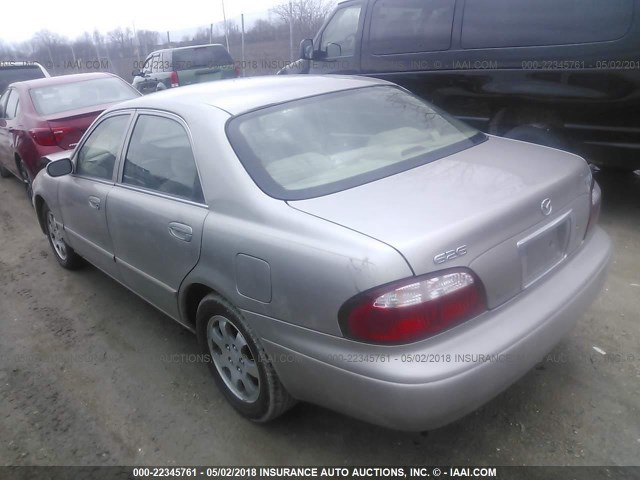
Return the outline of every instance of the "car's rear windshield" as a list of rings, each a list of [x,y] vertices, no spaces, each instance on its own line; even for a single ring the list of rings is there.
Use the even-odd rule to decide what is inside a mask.
[[[329,194],[351,188],[417,167],[470,147],[485,140],[483,134],[444,113],[404,90],[393,86],[376,86],[322,95],[265,108],[236,117],[228,123],[227,134],[238,157],[258,186],[270,196],[285,200],[300,200]]]
[[[173,56],[173,64],[176,71],[200,68],[209,68],[230,65],[234,63],[232,58],[226,49],[220,45],[213,45],[211,46],[205,46],[174,50],[172,54]]]
[[[34,88],[29,91],[35,108],[39,114],[44,116],[101,105],[127,100],[138,96],[135,90],[119,78],[112,77],[78,81],[74,82]]]
[[[45,75],[41,68],[36,65],[22,66],[14,65],[16,66],[0,67],[0,94],[5,90],[7,86],[11,84],[11,83],[36,79],[45,77]]]

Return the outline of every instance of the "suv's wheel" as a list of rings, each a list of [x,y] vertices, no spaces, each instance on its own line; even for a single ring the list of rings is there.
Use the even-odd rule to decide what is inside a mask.
[[[279,380],[272,364],[263,348],[259,339],[247,324],[240,312],[221,296],[211,293],[200,302],[197,311],[197,330],[198,340],[202,351],[210,356],[209,366],[217,385],[231,405],[246,418],[256,422],[266,422],[279,416],[295,404],[295,400],[290,396]]]
[[[1,165],[0,166],[0,177],[5,178],[9,177],[11,174],[6,168]]]
[[[45,204],[42,211],[46,233],[51,247],[54,253],[55,258],[62,267],[72,270],[77,268],[82,265],[82,259],[72,248],[68,246],[64,240],[63,231],[49,207]]]

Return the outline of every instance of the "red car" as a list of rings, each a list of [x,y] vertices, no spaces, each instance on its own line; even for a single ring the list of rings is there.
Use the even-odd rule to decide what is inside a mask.
[[[7,177],[12,173],[25,183],[28,194],[31,195],[31,182],[42,167],[39,158],[52,153],[73,148],[97,116],[109,106],[142,95],[118,76],[106,73],[87,73],[17,82],[10,85],[0,99],[0,177]]]

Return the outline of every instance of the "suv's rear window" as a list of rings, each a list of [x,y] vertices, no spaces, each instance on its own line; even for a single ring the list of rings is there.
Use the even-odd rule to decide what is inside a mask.
[[[115,78],[101,78],[35,88],[31,89],[30,93],[34,106],[39,114],[45,116],[89,107],[124,101],[140,95],[122,80]]]
[[[531,46],[557,45],[608,41],[621,38],[628,30],[632,20],[634,0],[473,0],[465,2],[462,31],[462,46],[469,49],[478,48]]]
[[[31,80],[35,79],[44,78],[45,76],[41,68],[35,65],[29,66],[17,66],[0,67],[0,94],[2,94],[9,84],[16,82]]]
[[[173,64],[176,71],[193,69],[198,68],[209,68],[230,65],[234,63],[231,56],[223,46],[216,45],[214,46],[206,46],[175,50],[172,52],[173,58]]]
[[[388,86],[376,86],[322,95],[278,105],[242,115],[230,121],[228,128],[228,136],[240,160],[259,187],[272,197],[288,200],[299,200],[328,194],[350,188],[419,166],[475,145],[485,138],[483,134],[437,110],[425,102],[399,88]]]

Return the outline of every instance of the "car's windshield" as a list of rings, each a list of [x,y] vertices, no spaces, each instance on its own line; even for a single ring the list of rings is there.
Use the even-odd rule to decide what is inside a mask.
[[[229,123],[228,134],[231,142],[242,163],[261,189],[273,197],[290,200],[303,199],[327,194],[350,188],[419,166],[472,146],[484,140],[483,134],[443,113],[402,89],[390,86],[377,86],[317,96],[271,107],[240,116]]]
[[[63,112],[127,100],[138,96],[137,92],[119,78],[112,78],[101,78],[35,88],[29,91],[35,108],[40,115],[50,115]]]

